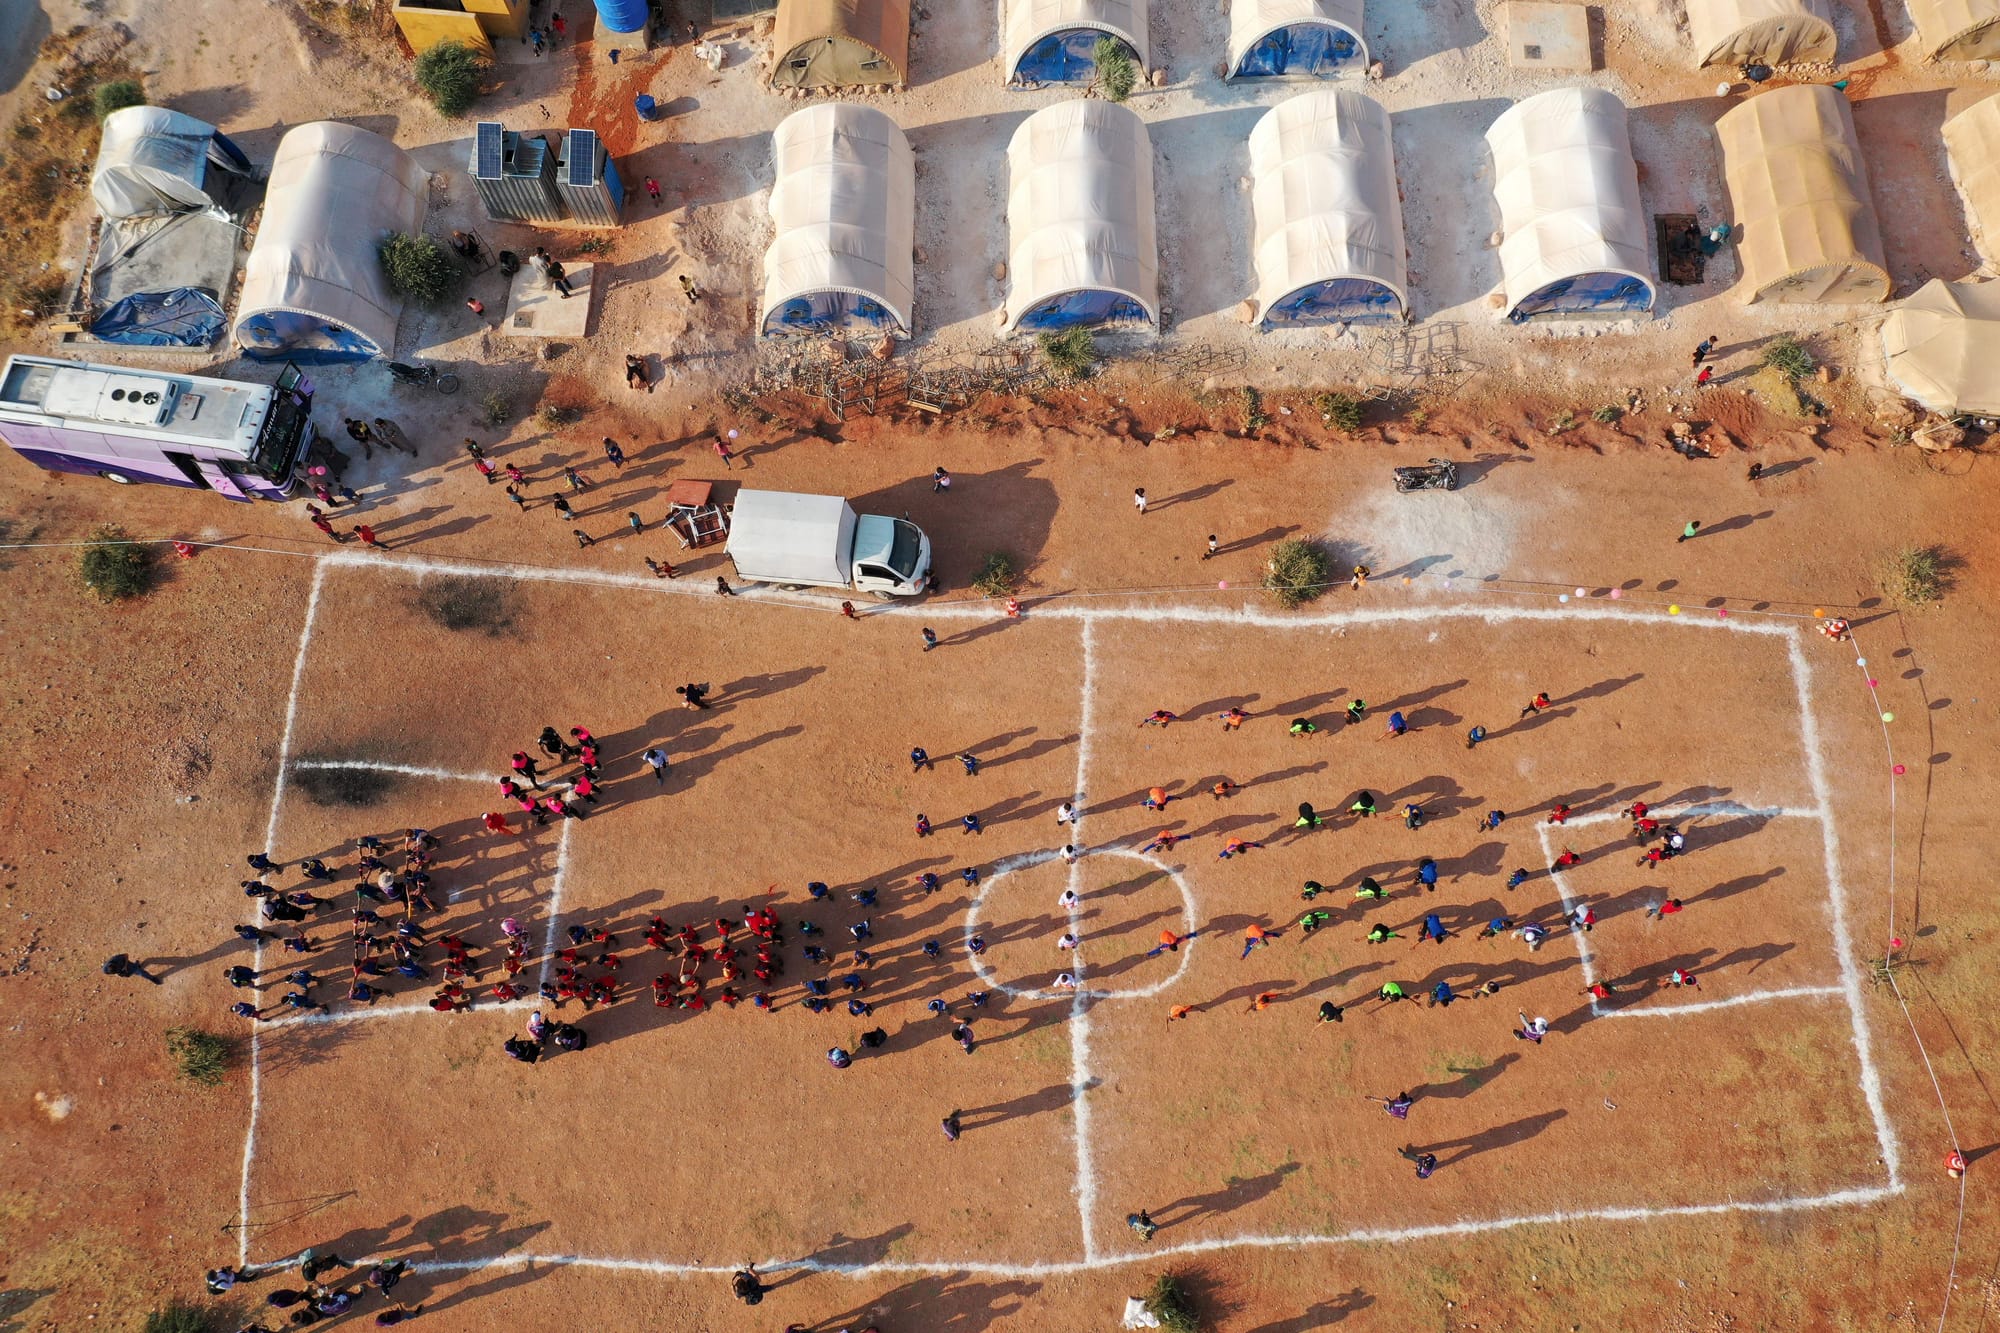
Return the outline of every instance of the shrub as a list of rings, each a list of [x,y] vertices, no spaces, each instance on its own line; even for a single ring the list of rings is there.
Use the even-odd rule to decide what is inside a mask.
[[[972,585],[975,591],[988,598],[999,598],[1008,596],[1016,589],[1018,577],[1012,557],[1000,552],[989,554]]]
[[[177,1299],[169,1302],[166,1307],[149,1312],[142,1326],[142,1333],[211,1333],[214,1328],[213,1318],[207,1308]]]
[[[216,1086],[222,1082],[229,1063],[232,1043],[225,1037],[196,1028],[174,1027],[166,1030],[165,1039],[170,1057],[181,1076],[204,1086]]]
[[[119,79],[100,85],[92,93],[92,105],[98,119],[102,120],[118,110],[146,104],[146,96],[140,83],[130,79]]]
[[[1138,68],[1132,54],[1123,41],[1110,37],[1102,37],[1097,40],[1093,48],[1093,60],[1096,68],[1098,85],[1107,99],[1113,102],[1123,102],[1129,97],[1137,82]]]
[[[1765,345],[1760,355],[1760,365],[1774,369],[1789,379],[1797,380],[1814,373],[1816,362],[1810,351],[1796,337],[1782,336]]]
[[[497,428],[503,426],[512,414],[512,404],[506,397],[496,391],[487,393],[480,402],[484,423],[490,428]]]
[[[1325,423],[1344,433],[1349,433],[1359,428],[1362,420],[1362,406],[1360,401],[1349,395],[1335,392],[1324,392],[1314,398],[1314,406],[1320,412]]]
[[[470,108],[478,94],[487,68],[486,63],[476,50],[462,42],[449,39],[431,47],[417,58],[414,74],[418,85],[430,99],[439,113],[448,117],[460,117]]]
[[[1281,541],[1273,550],[1264,578],[1264,585],[1283,606],[1295,607],[1315,599],[1324,591],[1328,583],[1331,561],[1327,551],[1316,542],[1295,538]]]
[[[456,257],[437,241],[425,235],[393,234],[380,243],[377,253],[390,288],[401,295],[427,305],[442,305],[457,295],[464,283],[464,270]]]
[[[1253,387],[1244,386],[1242,390],[1245,407],[1245,428],[1247,433],[1254,433],[1269,422],[1270,418],[1263,406],[1260,392]]]
[[[1144,1299],[1145,1310],[1159,1320],[1161,1327],[1172,1333],[1200,1333],[1203,1322],[1180,1276],[1172,1273],[1163,1273],[1155,1277]]]
[[[1037,339],[1037,346],[1046,366],[1060,383],[1073,383],[1087,377],[1096,363],[1097,351],[1092,332],[1088,328],[1077,327],[1058,332],[1042,332]]]
[[[1600,424],[1612,424],[1619,420],[1623,414],[1623,410],[1615,405],[1605,405],[1594,409],[1591,415],[1593,420]]]
[[[1935,546],[1900,548],[1886,558],[1881,577],[1882,588],[1891,598],[1910,606],[1940,602],[1950,584],[1950,558],[1942,548]]]
[[[151,590],[155,579],[152,547],[131,540],[122,528],[106,525],[96,529],[82,555],[80,571],[83,584],[105,602],[112,602],[141,596]]]

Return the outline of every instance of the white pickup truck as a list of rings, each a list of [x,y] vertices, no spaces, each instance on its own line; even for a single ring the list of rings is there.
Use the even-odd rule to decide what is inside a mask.
[[[906,519],[857,514],[846,499],[836,496],[743,489],[737,494],[730,517],[727,551],[742,580],[785,585],[851,589],[881,598],[916,595],[924,590],[931,563],[931,544],[922,530]]]

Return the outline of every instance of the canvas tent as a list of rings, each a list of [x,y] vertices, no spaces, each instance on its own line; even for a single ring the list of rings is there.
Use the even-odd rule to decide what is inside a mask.
[[[2000,263],[2000,94],[1980,101],[1944,123],[1942,130],[1949,166],[1964,199],[1975,244],[1989,263]]]
[[[772,135],[776,177],[769,204],[776,231],[764,261],[765,284],[759,326],[762,335],[839,330],[891,332],[905,337],[911,331],[915,195],[914,157],[904,134],[882,111],[849,103],[828,103],[798,111],[780,123]]]
[[[910,29],[910,0],[779,0],[772,40],[774,63],[771,82],[777,87],[824,88],[906,84]]]
[[[210,172],[216,173],[218,186],[228,183],[228,177],[249,174],[249,160],[213,126],[176,111],[150,106],[133,106],[116,111],[104,119],[99,151],[91,182],[92,198],[106,221],[216,207],[222,190],[210,191]]]
[[[1948,283],[1935,278],[1889,312],[1880,330],[1888,375],[1902,391],[1932,411],[1949,416],[1961,413],[2000,414],[2000,283]]]
[[[1732,211],[1736,219],[1745,303],[1761,301],[1849,304],[1887,300],[1892,282],[1883,266],[1882,244],[1847,101],[1838,90],[1822,85],[1793,85],[1753,96],[1723,115],[1716,124]]]
[[[402,302],[387,286],[376,250],[388,234],[421,232],[428,196],[428,176],[407,153],[381,136],[335,121],[300,125],[284,135],[273,162],[262,219],[245,268],[234,338],[247,356],[312,361],[368,359],[392,348]]]
[[[1648,225],[1639,194],[1636,164],[1630,148],[1625,107],[1613,93],[1591,87],[1553,89],[1512,106],[1486,132],[1494,167],[1494,192],[1501,219],[1500,259],[1507,317],[1516,322],[1539,316],[1619,313],[1650,310],[1656,292],[1648,271]]]
[[[1009,85],[1087,82],[1095,77],[1095,44],[1106,36],[1123,42],[1142,72],[1147,65],[1147,0],[1003,0],[1002,52]]]
[[[1687,0],[1688,28],[1701,66],[1830,62],[1835,59],[1838,39],[1825,0]]]
[[[1951,60],[2000,59],[2000,0],[1908,0],[1908,6],[1918,32],[1921,48],[1928,60]]]
[[[1388,112],[1372,99],[1349,90],[1318,90],[1282,102],[1258,120],[1249,137],[1258,307],[1264,327],[1388,321],[1405,316],[1407,303],[1407,259]]]
[[[1367,67],[1369,57],[1362,33],[1363,0],[1235,0],[1230,9],[1229,78],[1330,78]]]
[[[1004,325],[1009,331],[1158,323],[1158,276],[1151,145],[1143,120],[1128,108],[1104,101],[1078,99],[1046,107],[1024,120],[1008,146],[1010,258]]]

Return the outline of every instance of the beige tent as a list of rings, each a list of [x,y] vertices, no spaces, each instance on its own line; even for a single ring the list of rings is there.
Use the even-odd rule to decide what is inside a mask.
[[[1391,320],[1404,316],[1407,305],[1407,259],[1389,116],[1379,103],[1353,90],[1318,90],[1284,101],[1260,118],[1249,137],[1258,307],[1265,327]]]
[[[1838,40],[1825,0],[1687,0],[1688,28],[1701,65],[1781,64],[1807,62],[1829,62],[1835,59]]]
[[[244,269],[233,338],[247,355],[352,358],[391,354],[403,302],[388,285],[377,250],[387,235],[421,233],[429,197],[429,177],[410,155],[387,139],[341,122],[314,122],[292,128],[279,142],[270,171],[262,217]]]
[[[1932,411],[1949,416],[1961,413],[2000,414],[2000,283],[1948,283],[1935,278],[1889,312],[1880,333],[1889,377],[1908,395]]]
[[[1235,0],[1230,7],[1228,78],[1327,78],[1367,68],[1369,57],[1362,30],[1363,0]]]
[[[2000,59],[2000,0],[1907,0],[1926,58],[1933,60]]]
[[[1763,301],[1850,304],[1887,300],[1892,284],[1884,264],[1881,240],[1848,105],[1840,91],[1824,85],[1794,85],[1755,95],[1723,115],[1716,125],[1739,242],[1746,302]]]
[[[1079,99],[1051,105],[1025,119],[1008,145],[1010,258],[1004,328],[1038,330],[1158,322],[1158,274],[1152,152],[1144,122],[1129,108],[1104,101]]]
[[[1943,124],[1942,131],[1950,167],[1965,201],[1973,240],[1987,261],[2000,264],[2000,95],[1986,98]]]
[[[776,230],[764,262],[765,284],[759,324],[761,334],[842,330],[889,332],[906,336],[911,330],[915,194],[914,157],[904,134],[883,111],[851,103],[828,103],[803,109],[782,121],[772,135],[776,177],[769,204]]]
[[[1148,66],[1147,27],[1147,0],[1003,0],[1001,43],[1007,82],[1022,86],[1047,83],[1088,82],[1095,77],[1094,46],[1099,38],[1112,37],[1123,41],[1142,70]]]
[[[1554,89],[1516,104],[1501,115],[1487,132],[1503,238],[1499,250],[1508,317],[1518,322],[1535,316],[1613,314],[1652,309],[1656,292],[1648,271],[1648,224],[1639,193],[1636,164],[1630,148],[1626,110],[1616,95],[1594,87]]]
[[[910,26],[910,0],[779,0],[771,44],[775,57],[771,80],[774,86],[809,88],[848,87],[879,84],[906,85]]]

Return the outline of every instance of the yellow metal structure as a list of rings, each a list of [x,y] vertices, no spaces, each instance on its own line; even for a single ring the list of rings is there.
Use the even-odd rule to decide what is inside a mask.
[[[416,55],[442,42],[455,39],[491,58],[495,40],[520,41],[528,31],[529,0],[400,0],[392,11],[399,28]]]

